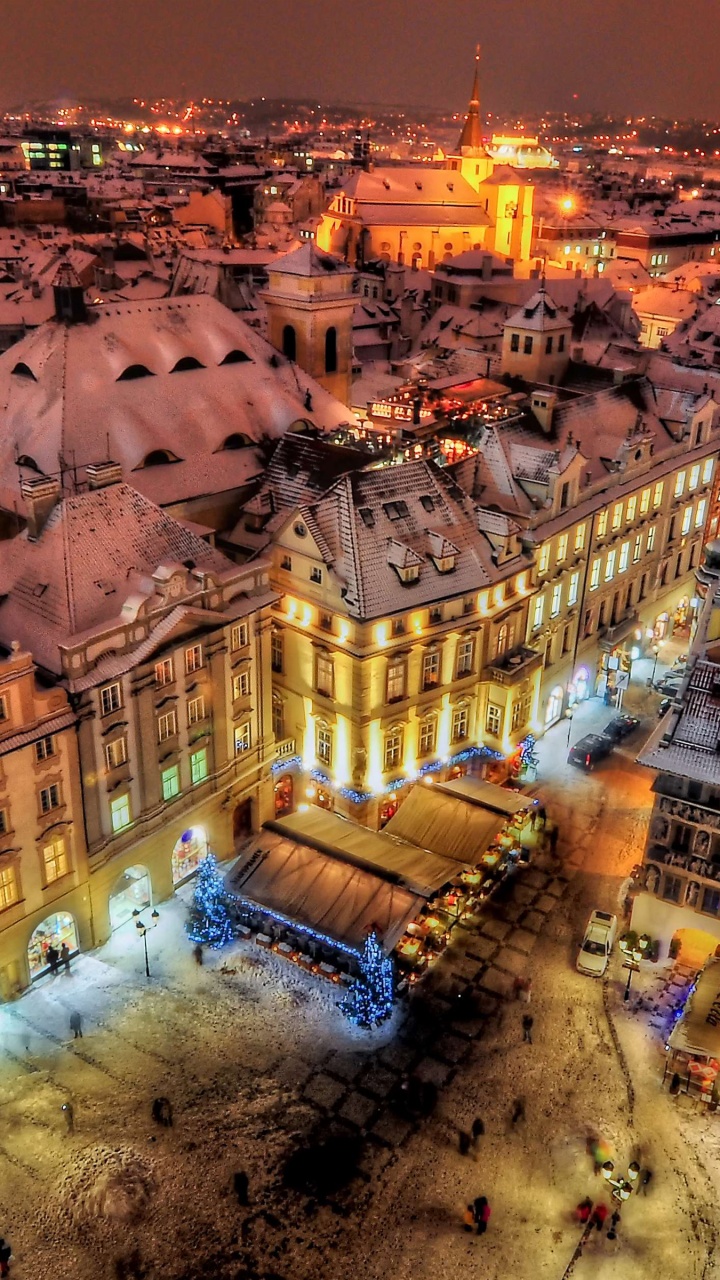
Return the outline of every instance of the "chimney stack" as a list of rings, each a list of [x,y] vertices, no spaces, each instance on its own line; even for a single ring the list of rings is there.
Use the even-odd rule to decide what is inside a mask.
[[[94,464],[88,464],[85,469],[89,490],[95,490],[121,483],[123,478],[122,465],[116,462],[110,460]]]
[[[33,479],[22,479],[21,484],[21,494],[25,502],[27,513],[27,523],[28,539],[33,542],[38,540],[61,495],[61,488],[59,479],[46,476],[40,476]]]

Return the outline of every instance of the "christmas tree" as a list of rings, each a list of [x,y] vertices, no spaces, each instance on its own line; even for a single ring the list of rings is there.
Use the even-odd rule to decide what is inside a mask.
[[[212,854],[208,854],[200,863],[194,895],[186,930],[189,938],[192,942],[218,949],[230,942],[234,936],[234,930],[230,914],[230,908],[233,898],[226,889],[215,858]]]
[[[372,931],[367,938],[360,961],[361,976],[351,986],[341,1008],[351,1020],[361,1027],[367,1028],[377,1025],[391,1016],[394,998],[394,972],[392,960],[385,956],[376,933]]]

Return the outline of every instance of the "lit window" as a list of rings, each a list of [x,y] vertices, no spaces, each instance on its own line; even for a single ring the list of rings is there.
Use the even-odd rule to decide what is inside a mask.
[[[561,605],[562,585],[559,583],[553,586],[551,602],[551,617],[555,617],[559,614]]]
[[[688,505],[683,512],[683,517],[681,531],[682,536],[685,536],[691,528],[693,515],[693,505]]]
[[[675,479],[674,493],[674,497],[680,497],[684,490],[686,476],[686,472],[683,470],[678,472]]]
[[[251,730],[250,723],[248,721],[235,729],[234,736],[235,754],[237,755],[250,750],[251,744]]]
[[[523,342],[523,352],[528,355],[532,354],[533,348],[533,337],[530,335],[525,335]]]
[[[107,715],[121,707],[121,688],[119,683],[115,683],[101,688],[100,693],[101,711],[103,716]]]
[[[5,866],[0,869],[0,910],[13,905],[17,902],[19,897],[16,870],[14,866]]]
[[[271,668],[273,672],[283,674],[284,658],[284,654],[283,637],[280,631],[276,630],[272,632],[271,641]]]
[[[433,719],[422,722],[420,726],[419,733],[418,752],[420,757],[424,757],[434,753],[435,749],[437,728],[436,721]]]
[[[459,641],[457,649],[456,670],[456,679],[471,673],[473,669],[474,647],[474,643],[472,639],[467,639]]]
[[[246,697],[250,694],[250,675],[249,671],[244,671],[233,677],[233,698],[236,699]]]
[[[47,813],[59,807],[60,803],[60,796],[58,784],[53,784],[40,790],[40,805],[42,813]]]
[[[647,544],[646,548],[648,553],[654,549],[656,533],[656,526],[652,526],[648,531],[647,538]]]
[[[422,688],[425,689],[436,687],[439,683],[440,679],[440,652],[437,650],[431,650],[426,652],[423,658],[422,669]]]
[[[36,760],[40,762],[55,755],[54,740],[52,736],[46,736],[35,742],[35,750]]]
[[[248,628],[247,623],[241,623],[231,627],[231,650],[235,650],[246,647],[248,643]]]
[[[655,508],[659,507],[662,501],[664,486],[663,482],[657,482],[654,487],[653,498],[653,505]]]
[[[131,825],[130,799],[128,794],[113,798],[110,805],[111,813],[111,823],[113,832],[117,832]]]
[[[557,553],[557,562],[561,562],[566,559],[568,546],[568,534],[564,533],[558,538]]]
[[[593,562],[591,569],[590,582],[590,589],[592,590],[596,589],[599,585],[600,580],[601,562],[600,558],[596,558]]]
[[[179,777],[179,767],[176,765],[163,770],[161,776],[163,799],[167,802],[178,795],[180,790]]]
[[[519,333],[512,333],[511,336],[510,346],[511,352],[519,352]]]
[[[579,589],[579,572],[576,572],[571,575],[568,590],[568,606],[572,606],[577,602]]]
[[[608,515],[608,510],[605,509],[599,513],[598,522],[597,534],[601,537],[605,535],[607,531]]]
[[[384,750],[384,767],[385,771],[399,767],[402,757],[403,737],[403,733],[401,729],[397,729],[392,731],[386,735]]]
[[[642,535],[637,535],[634,542],[633,553],[633,563],[636,563],[640,560],[642,552]]]
[[[155,681],[157,686],[161,687],[173,682],[174,678],[173,662],[171,658],[157,662],[155,666]]]
[[[188,718],[188,725],[191,726],[196,724],[205,718],[205,705],[203,695],[190,700],[187,706]]]
[[[203,664],[202,655],[202,645],[195,645],[185,650],[185,667],[187,675],[193,673],[201,669]]]
[[[647,514],[650,504],[650,488],[646,488],[641,494],[640,509],[640,514],[643,515]]]
[[[387,702],[395,702],[401,700],[405,697],[406,679],[406,667],[404,661],[395,661],[388,664],[387,677]]]
[[[584,548],[585,544],[586,527],[585,522],[576,528],[575,534],[574,549],[575,553],[581,552]]]
[[[703,466],[702,479],[704,484],[709,482],[713,473],[713,458],[707,458]]]
[[[533,629],[538,629],[542,624],[544,612],[544,596],[537,596],[534,602],[533,617]]]
[[[612,530],[616,531],[620,528],[622,521],[623,503],[616,503],[613,509],[612,522]]]
[[[691,491],[695,489],[699,483],[700,471],[700,464],[695,464],[691,469],[689,479],[689,488]]]
[[[627,500],[626,519],[629,523],[635,520],[637,508],[637,496],[633,495]]]
[[[546,543],[541,548],[538,563],[538,570],[540,574],[545,574],[548,569],[550,557],[550,544]]]
[[[5,720],[8,718],[7,711],[7,701],[5,695],[0,695],[0,722]]]
[[[620,573],[625,572],[629,566],[630,545],[629,541],[622,544],[620,550],[619,563],[618,568]]]
[[[109,742],[105,746],[105,753],[106,767],[109,771],[123,764],[127,760],[126,740],[123,735]]]
[[[452,716],[451,739],[454,744],[462,741],[467,738],[469,721],[468,710],[466,707],[454,709]]]
[[[699,528],[704,524],[707,502],[706,504],[706,499],[701,499],[698,503],[695,518],[695,527]]]
[[[319,651],[316,655],[316,689],[319,694],[329,698],[333,696],[333,663],[332,656],[328,653]]]
[[[68,870],[68,862],[64,839],[61,837],[57,837],[43,848],[43,856],[45,883],[49,884],[57,880],[66,874]]]
[[[279,741],[284,738],[285,734],[284,704],[282,699],[277,694],[273,694],[272,701],[272,729],[274,737]]]
[[[208,775],[207,748],[203,748],[190,755],[191,782],[193,786],[197,785],[207,779]]]
[[[317,729],[316,746],[316,752],[318,760],[329,767],[332,763],[332,731],[327,725],[318,725]]]
[[[496,737],[500,735],[502,720],[502,708],[495,704],[489,703],[487,708],[486,721],[486,731],[488,735]]]
[[[608,553],[605,568],[605,582],[610,581],[615,576],[616,552],[614,548]]]
[[[158,732],[158,741],[162,743],[177,734],[177,721],[175,708],[159,716],[157,720]]]

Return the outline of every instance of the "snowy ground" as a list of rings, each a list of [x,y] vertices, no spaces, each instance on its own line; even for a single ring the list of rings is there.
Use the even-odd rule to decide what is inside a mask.
[[[560,724],[541,742],[541,794],[561,824],[561,870],[536,865],[515,882],[506,900],[461,932],[428,983],[382,1032],[369,1037],[351,1029],[335,1006],[337,992],[250,944],[242,944],[200,969],[183,939],[183,901],[162,904],[160,924],[148,937],[152,978],[145,978],[141,943],[121,930],[108,946],[0,1011],[0,1229],[15,1245],[13,1275],[81,1280],[225,1278],[435,1280],[475,1271],[491,1280],[541,1280],[566,1276],[581,1234],[570,1213],[584,1194],[610,1202],[585,1150],[590,1135],[609,1142],[619,1171],[635,1156],[655,1171],[650,1193],[627,1202],[616,1242],[594,1232],[571,1270],[576,1277],[654,1278],[680,1270],[687,1280],[711,1280],[720,1274],[714,1255],[720,1182],[716,1119],[661,1091],[662,1031],[648,1014],[623,1007],[620,963],[605,984],[577,975],[573,964],[586,917],[595,905],[616,910],[620,882],[641,856],[650,801],[650,776],[632,762],[642,737],[633,739],[588,777],[566,765],[568,724]],[[287,1185],[287,1159],[294,1151],[310,1155],[317,1135],[358,1141],[357,1177],[324,1198]],[[428,1120],[413,1123],[398,1112],[393,1097],[406,1070],[439,1086],[437,1109]],[[533,976],[534,1044],[523,1044],[520,1022],[525,1006],[506,998],[516,973]],[[467,1201],[484,1192],[493,1206],[489,1230],[482,1239],[463,1233],[460,1216]],[[608,718],[608,710],[593,701],[580,709],[571,727],[572,741]],[[470,1157],[457,1152],[457,1129],[467,1127],[480,1114],[487,1131]],[[152,1125],[149,1105],[159,1093],[172,1099],[176,1124],[168,1131]],[[250,1175],[250,1206],[239,1207],[231,1193],[232,1174],[242,1168]],[[638,682],[626,703],[653,715],[655,702]],[[69,1014],[76,1008],[84,1015],[84,1039],[69,1039]],[[75,1109],[75,1133],[66,1134],[62,1102],[71,1099]],[[638,992],[663,980],[657,967],[636,979]],[[513,1128],[509,1117],[516,1098],[524,1098],[526,1117]],[[328,1152],[319,1153],[319,1166],[331,1168]]]

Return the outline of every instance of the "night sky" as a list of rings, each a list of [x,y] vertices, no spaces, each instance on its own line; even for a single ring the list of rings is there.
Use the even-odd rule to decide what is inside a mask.
[[[3,0],[1,108],[25,100],[102,94],[111,97],[187,92],[196,96],[314,96],[326,100],[417,104],[460,109],[467,99],[474,45],[479,40],[483,47],[483,100],[486,110],[571,108],[576,92],[578,108],[720,117],[720,76],[717,69],[720,0],[258,0]]]

